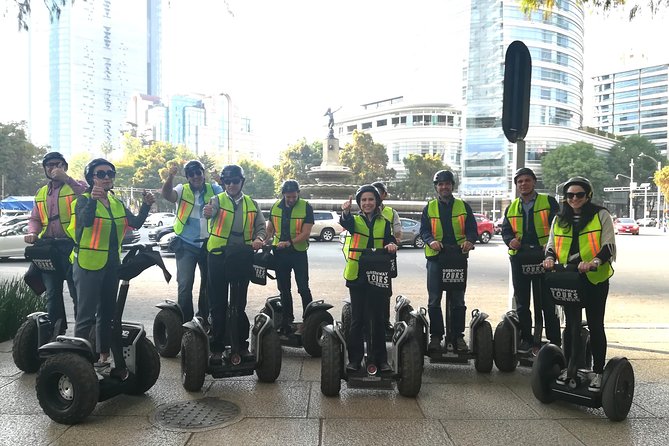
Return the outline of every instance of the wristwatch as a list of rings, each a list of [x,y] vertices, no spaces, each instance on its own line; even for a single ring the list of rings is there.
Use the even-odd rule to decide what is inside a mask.
[[[592,261],[596,266],[600,266],[602,262],[601,261],[599,258],[594,258]]]

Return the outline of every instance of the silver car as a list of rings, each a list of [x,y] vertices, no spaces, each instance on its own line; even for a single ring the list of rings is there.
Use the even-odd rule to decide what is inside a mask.
[[[399,244],[400,246],[407,245],[417,248],[423,248],[425,244],[420,236],[420,222],[409,218],[400,218],[402,229],[402,236]],[[341,244],[345,243],[345,239],[348,234],[348,231],[342,231],[339,236],[339,240]]]

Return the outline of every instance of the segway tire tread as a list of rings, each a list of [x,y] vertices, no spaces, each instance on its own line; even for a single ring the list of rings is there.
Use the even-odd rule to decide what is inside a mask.
[[[609,362],[604,372],[602,391],[602,406],[607,417],[613,421],[621,421],[627,418],[633,399],[635,382],[633,369],[631,363],[625,358],[612,358]]]
[[[333,323],[333,318],[328,311],[319,310],[309,315],[304,322],[302,337],[302,343],[305,351],[312,357],[320,357],[322,353],[322,348],[320,344],[320,338],[322,334],[322,328],[325,326]]]
[[[271,383],[275,382],[279,375],[281,370],[282,360],[282,352],[281,345],[278,333],[272,327],[264,333],[261,341],[262,345],[261,358],[256,367],[256,374],[260,382]]]
[[[124,392],[131,395],[141,395],[150,389],[157,381],[160,374],[161,367],[160,356],[155,346],[145,337],[144,337],[137,343],[136,360],[136,369],[132,388]]]
[[[422,384],[423,362],[423,357],[420,346],[416,340],[412,338],[401,345],[401,351],[399,363],[399,378],[397,382],[397,387],[400,395],[407,397],[416,397],[420,391]]]
[[[331,397],[336,396],[340,393],[341,387],[341,371],[343,363],[342,350],[332,335],[324,333],[322,343],[321,372],[321,391],[323,395]]]
[[[180,350],[183,333],[183,322],[180,315],[174,310],[163,308],[158,313],[155,318],[153,328],[153,337],[158,353],[163,357],[169,358],[176,357]]]
[[[533,365],[531,377],[531,385],[534,396],[541,402],[545,404],[552,403],[556,399],[551,387],[552,384],[566,366],[566,360],[560,348],[552,344],[547,344],[539,352]]]
[[[181,353],[181,371],[182,385],[184,389],[190,392],[195,392],[200,390],[204,383],[205,375],[208,362],[205,341],[201,339],[196,333],[191,330],[187,330],[182,338]]]
[[[40,366],[40,362],[38,352],[38,331],[37,322],[32,318],[27,318],[17,331],[13,341],[12,355],[15,365],[21,370],[26,373],[34,373],[38,371]]]
[[[493,366],[494,351],[493,342],[493,335],[491,325],[486,319],[477,327],[474,333],[475,339],[475,357],[474,361],[475,369],[480,373],[490,373]]]
[[[497,326],[494,333],[493,350],[494,350],[493,355],[495,365],[501,372],[511,372],[516,369],[518,362],[517,355],[515,354],[513,345],[514,339],[513,332],[514,328],[501,321]]]
[[[341,321],[341,332],[343,336],[345,342],[348,344],[350,330],[352,318],[352,309],[350,303],[345,303],[342,308]]]

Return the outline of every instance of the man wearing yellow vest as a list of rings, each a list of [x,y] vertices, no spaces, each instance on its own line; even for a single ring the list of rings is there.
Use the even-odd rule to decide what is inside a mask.
[[[530,307],[530,290],[536,302],[540,302],[545,322],[547,337],[551,343],[560,346],[561,342],[559,322],[552,299],[543,293],[543,274],[528,275],[527,267],[523,268],[522,255],[537,251],[541,257],[548,239],[551,221],[559,211],[559,205],[553,197],[535,192],[536,177],[532,169],[524,167],[517,170],[513,177],[519,196],[505,209],[501,237],[509,248],[513,287],[520,328],[520,344],[517,349],[518,353],[539,352],[541,333],[534,340],[532,333],[532,319]],[[541,315],[537,314],[534,319],[541,321]]]
[[[452,194],[455,184],[453,172],[446,170],[440,170],[433,176],[433,183],[438,196],[437,199],[430,200],[422,212],[420,234],[425,243],[425,251],[427,263],[428,314],[430,321],[430,337],[429,350],[437,350],[441,348],[441,342],[445,332],[443,313],[441,306],[442,293],[442,269],[438,259],[445,246],[458,246],[465,255],[473,248],[478,236],[476,220],[469,205],[461,199],[455,198]],[[446,321],[448,330],[447,339],[458,351],[467,351],[468,347],[464,339],[465,319],[465,289],[448,291],[448,299],[450,320]]]
[[[593,188],[589,180],[583,177],[573,177],[565,182],[562,189],[565,200],[564,205],[552,224],[543,265],[548,270],[553,269],[556,262],[563,265],[570,264],[577,265],[578,271],[585,275],[586,296],[584,304],[590,337],[590,343],[593,359],[593,371],[595,375],[589,384],[589,391],[594,392],[601,392],[602,378],[606,354],[607,342],[604,326],[605,307],[609,289],[609,280],[613,273],[612,263],[616,256],[616,244],[612,217],[606,208],[592,203]],[[569,305],[564,308],[568,328],[580,322],[582,315],[581,306]],[[569,355],[572,341],[568,329],[565,334],[563,351]],[[566,367],[555,381],[564,386],[567,378]]]
[[[261,248],[266,237],[265,219],[257,203],[242,192],[245,179],[243,169],[237,165],[226,165],[220,175],[225,188],[224,192],[217,195],[204,208],[204,216],[209,219],[209,238],[207,243],[208,257],[208,286],[207,290],[212,325],[211,330],[212,336],[211,347],[213,363],[221,363],[221,355],[226,345],[226,318],[228,310],[228,297],[235,300],[237,315],[237,333],[231,333],[239,350],[232,353],[237,353],[244,359],[249,357],[248,342],[250,324],[245,312],[250,275],[230,272],[234,269],[241,271],[252,270],[252,251],[249,258],[245,250],[239,248],[245,245],[251,246],[254,251]],[[243,258],[233,258],[232,252],[239,252]]]
[[[208,323],[209,311],[206,294],[207,274],[207,255],[206,246],[203,242],[208,238],[207,221],[203,214],[203,209],[212,197],[224,191],[217,183],[207,183],[205,179],[205,167],[199,160],[192,160],[187,162],[184,168],[184,173],[188,181],[183,184],[173,185],[174,178],[179,170],[177,165],[172,166],[162,188],[162,196],[168,201],[176,204],[176,217],[173,225],[176,236],[173,247],[175,253],[177,272],[178,296],[178,303],[182,313],[184,321],[190,321],[194,314],[192,289],[195,277],[195,268],[199,265],[200,275],[200,285],[197,315],[202,317]]]
[[[72,201],[86,190],[86,183],[74,180],[67,173],[68,165],[63,155],[58,152],[49,152],[44,157],[42,163],[46,176],[49,180],[48,184],[42,187],[37,191],[33,208],[28,223],[28,233],[24,238],[26,243],[33,244],[39,239],[71,240],[67,234],[67,229],[72,211]],[[47,310],[50,320],[54,325],[60,320],[59,334],[64,334],[67,328],[67,324],[63,294],[63,281],[67,281],[69,292],[73,300],[75,319],[77,312],[77,304],[76,291],[72,278],[72,273],[69,257],[73,243],[62,242],[57,245],[61,255],[61,264],[69,266],[64,276],[56,273],[42,273],[42,280],[46,288]]]
[[[96,366],[107,367],[111,343],[111,332],[119,281],[117,271],[120,261],[122,242],[127,227],[138,228],[142,226],[155,199],[151,193],[145,193],[139,214],[135,217],[114,194],[112,190],[116,173],[114,164],[99,157],[88,163],[84,173],[90,188],[76,200],[75,209],[68,231],[75,241],[73,271],[73,275],[78,297],[78,311],[75,328],[75,337],[89,338],[91,327],[96,326],[96,348],[100,356]]]
[[[270,219],[267,225],[267,239],[273,238],[271,244],[275,247],[276,273],[277,285],[280,293],[283,312],[283,320],[281,329],[282,335],[289,335],[292,329],[292,323],[294,319],[291,286],[291,270],[294,271],[298,292],[301,296],[303,312],[312,300],[312,296],[309,286],[308,263],[307,250],[309,246],[309,236],[314,223],[313,208],[309,203],[299,197],[299,183],[295,180],[290,179],[283,182],[281,189],[283,198],[275,203],[271,208]]]

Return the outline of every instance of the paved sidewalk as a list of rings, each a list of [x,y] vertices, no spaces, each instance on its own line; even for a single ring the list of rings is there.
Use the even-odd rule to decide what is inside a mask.
[[[530,369],[521,368],[512,373],[477,374],[472,366],[436,365],[426,364],[421,392],[416,399],[400,397],[395,391],[373,391],[343,388],[339,398],[325,398],[320,391],[320,360],[311,358],[299,349],[284,349],[281,376],[275,384],[260,384],[254,376],[220,380],[207,379],[201,392],[187,393],[180,385],[180,358],[162,359],[161,375],[156,385],[144,396],[120,396],[99,404],[88,419],[76,426],[58,425],[43,414],[35,395],[35,375],[22,374],[13,364],[10,341],[0,345],[0,445],[193,445],[216,444],[318,445],[385,444],[521,445],[554,444],[594,445],[669,444],[669,329],[660,327],[648,329],[613,328],[608,330],[610,346],[607,356],[624,355],[632,360],[637,381],[633,406],[628,419],[619,423],[609,422],[602,410],[582,408],[559,402],[546,406],[535,399],[529,386]],[[242,420],[225,427],[197,433],[163,431],[151,423],[151,416],[161,405],[205,397],[222,398],[237,403],[242,409]]]

